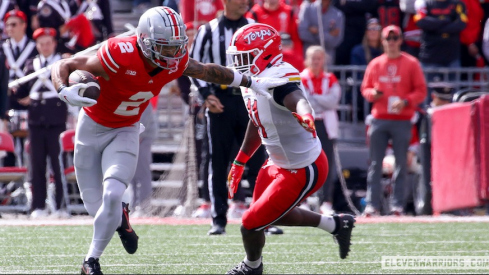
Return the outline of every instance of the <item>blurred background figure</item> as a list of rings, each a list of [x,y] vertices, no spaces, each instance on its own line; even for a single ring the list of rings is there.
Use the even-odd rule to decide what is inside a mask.
[[[28,107],[29,116],[30,167],[32,176],[32,192],[33,196],[31,218],[38,218],[45,217],[49,214],[46,208],[47,186],[51,173],[55,187],[55,200],[52,215],[56,217],[63,218],[69,217],[68,213],[62,206],[64,196],[62,180],[62,171],[59,160],[60,150],[59,137],[62,132],[66,130],[66,125],[68,112],[66,104],[58,98],[58,94],[51,81],[49,69],[47,72],[32,80],[20,86],[17,93],[20,98],[19,103]],[[56,30],[52,28],[39,28],[34,32],[33,37],[36,41],[36,45],[39,55],[27,61],[24,73],[29,74],[48,66],[61,59],[61,55],[57,53]],[[51,169],[47,170],[47,158]]]
[[[37,54],[36,44],[33,40],[29,39],[26,33],[27,23],[26,25],[27,16],[22,11],[16,10],[11,10],[4,17],[5,28],[8,38],[2,45],[2,49],[6,59],[7,67],[9,70],[9,82],[13,81],[25,75],[24,69],[27,59],[32,58]],[[4,161],[4,166],[10,166],[23,165],[24,145],[25,139],[27,136],[27,106],[19,103],[18,100],[22,98],[17,95],[17,88],[11,88],[8,93],[8,107],[9,117],[11,121],[9,125],[9,130],[14,137],[16,155],[20,157],[16,158],[14,154],[8,153]]]
[[[316,131],[328,160],[329,170],[327,177],[322,187],[316,193],[319,199],[320,209],[321,214],[328,215],[333,214],[332,204],[333,200],[333,191],[336,174],[336,163],[333,149],[338,137],[338,116],[336,111],[338,107],[341,96],[341,88],[335,75],[327,71],[326,61],[329,57],[321,46],[311,46],[306,51],[305,69],[301,73],[302,83],[307,93],[307,98],[315,113],[315,119]]]
[[[253,18],[257,23],[261,23],[269,25],[276,29],[280,33],[282,38],[287,38],[287,48],[292,49],[295,53],[294,55],[290,54],[284,55],[283,60],[286,62],[290,63],[295,67],[293,63],[299,59],[293,56],[301,56],[297,53],[303,52],[301,40],[298,33],[297,16],[291,7],[280,0],[264,0],[262,4],[255,4],[247,15],[247,17]],[[300,72],[303,68],[302,64],[300,67],[296,67]],[[282,39],[282,43],[284,44],[284,39]]]
[[[330,65],[334,64],[336,49],[344,39],[345,21],[343,13],[332,4],[332,0],[320,0],[313,2],[302,2],[299,18],[299,24],[298,28],[300,37],[303,43],[303,50],[307,49],[310,45],[320,45],[325,48],[326,52],[330,58],[327,60],[327,64]]]
[[[336,60],[332,60],[335,65],[349,65],[351,51],[354,46],[362,42],[366,26],[366,18],[369,18],[373,14],[375,14],[375,10],[381,1],[377,0],[339,0],[333,2],[334,6],[342,12],[344,16],[344,33],[346,34],[341,42],[336,49]]]
[[[366,66],[373,59],[379,56],[383,53],[383,48],[381,38],[381,26],[377,18],[372,18],[367,21],[367,25],[365,34],[363,37],[362,42],[354,47],[351,52],[350,61],[351,65],[359,65]],[[357,102],[356,102],[358,110],[357,114],[352,114],[357,116],[358,120],[361,121],[365,120],[366,116],[370,111],[370,104],[366,104],[363,97],[361,96],[357,96]],[[346,97],[347,103],[354,104],[352,92],[360,95],[360,91],[355,90],[350,93],[347,93]],[[358,73],[355,77],[356,79],[361,81],[363,78],[363,73]]]
[[[371,61],[367,67],[361,88],[362,94],[366,100],[373,103],[371,113],[373,117],[368,133],[370,159],[370,163],[367,181],[367,204],[364,212],[365,216],[379,216],[382,202],[381,197],[382,191],[381,187],[382,165],[389,140],[392,140],[392,147],[396,161],[394,177],[394,189],[390,211],[393,215],[402,215],[404,211],[404,191],[407,172],[407,153],[412,129],[411,120],[418,105],[423,102],[426,96],[426,83],[419,61],[412,56],[401,51],[402,35],[400,28],[394,25],[390,25],[382,30],[382,41],[385,53]]]
[[[431,215],[433,210],[431,204],[432,195],[431,180],[431,150],[432,136],[431,132],[432,126],[432,114],[435,109],[451,103],[453,95],[455,91],[454,85],[448,82],[434,82],[427,85],[432,91],[431,96],[432,100],[429,106],[421,117],[419,135],[420,133],[420,159],[422,168],[420,189],[419,193],[422,198],[424,203],[418,207],[420,207],[421,214],[426,215]]]
[[[458,68],[461,66],[461,48],[460,33],[466,28],[468,20],[464,3],[460,0],[429,1],[423,0],[417,0],[415,3],[416,14],[414,18],[417,26],[422,30],[421,39],[421,45],[419,55],[419,60],[424,68],[437,68],[441,67]],[[428,73],[427,78],[428,82],[437,81],[441,81],[443,76],[437,73]],[[453,81],[455,76],[453,74],[448,77]],[[431,100],[430,96],[427,101]]]

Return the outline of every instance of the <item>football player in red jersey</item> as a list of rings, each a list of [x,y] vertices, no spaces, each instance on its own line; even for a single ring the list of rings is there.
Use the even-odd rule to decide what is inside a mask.
[[[249,76],[287,78],[291,81],[274,88],[268,93],[260,93],[251,88],[240,88],[250,119],[242,145],[231,167],[228,177],[229,197],[233,197],[243,174],[245,165],[262,143],[266,148],[269,158],[263,165],[258,174],[251,204],[248,210],[243,214],[241,230],[242,239],[246,255],[245,259],[226,273],[239,275],[248,274],[263,274],[262,251],[265,244],[265,229],[271,225],[298,226],[316,227],[332,234],[339,245],[340,258],[345,259],[349,253],[351,236],[355,221],[354,216],[346,214],[334,215],[323,215],[296,207],[299,203],[318,190],[324,183],[329,170],[326,156],[317,137],[314,121],[314,112],[308,100],[298,70],[288,63],[282,61],[281,36],[272,26],[259,23],[244,25],[234,33],[227,54],[231,55],[235,69]],[[279,76],[278,71],[285,75]]]
[[[62,60],[54,65],[52,71],[52,79],[61,99],[72,105],[83,107],[78,119],[75,140],[75,152],[74,161],[76,175],[82,199],[89,214],[94,217],[94,231],[91,245],[82,267],[82,274],[102,274],[99,262],[100,257],[116,230],[127,252],[131,254],[136,252],[139,238],[129,224],[127,205],[121,202],[123,194],[134,175],[138,156],[140,117],[152,97],[157,96],[164,85],[182,75],[201,79],[205,81],[234,86],[243,85],[261,91],[283,84],[287,81],[268,78],[255,79],[215,64],[203,64],[189,58],[187,50],[188,38],[185,33],[185,26],[179,14],[167,7],[156,7],[148,10],[141,16],[135,35],[130,37],[109,39],[98,51],[96,56],[81,56]],[[97,101],[78,95],[79,90],[88,87],[84,84],[67,85],[70,73],[78,69],[90,72],[96,76],[100,84],[101,92]]]

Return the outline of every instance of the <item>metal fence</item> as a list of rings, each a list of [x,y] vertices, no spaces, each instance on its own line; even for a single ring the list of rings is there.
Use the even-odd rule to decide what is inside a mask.
[[[366,66],[329,66],[329,71],[335,74],[339,81],[342,91],[342,97],[340,102],[339,113],[340,121],[344,123],[351,123],[356,124],[362,122],[365,117],[370,113],[369,103],[362,98],[360,88]],[[427,83],[434,81],[450,82],[455,88],[455,90],[468,89],[476,91],[482,91],[489,92],[489,67],[479,68],[470,67],[468,68],[427,68],[423,69]],[[429,97],[427,97],[425,103],[429,103]]]

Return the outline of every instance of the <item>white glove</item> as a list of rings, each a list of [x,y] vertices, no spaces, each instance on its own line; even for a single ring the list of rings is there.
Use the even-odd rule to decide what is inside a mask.
[[[58,95],[61,100],[73,106],[89,107],[94,105],[98,102],[96,100],[89,98],[80,96],[79,94],[79,90],[88,88],[88,84],[79,83],[74,85],[67,87],[62,88]]]
[[[248,87],[257,93],[264,96],[268,98],[271,98],[271,93],[270,95],[269,89],[284,85],[284,84],[288,83],[288,79],[286,78],[279,78],[283,76],[284,75],[282,74],[271,77],[265,77],[261,78],[255,77],[251,77],[251,85],[252,86]]]

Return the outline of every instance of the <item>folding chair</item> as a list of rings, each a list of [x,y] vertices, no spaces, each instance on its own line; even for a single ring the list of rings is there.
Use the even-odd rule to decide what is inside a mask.
[[[64,194],[66,205],[67,211],[72,214],[73,213],[87,213],[82,201],[81,198],[76,179],[75,170],[73,160],[74,146],[75,130],[66,130],[60,134],[60,142],[61,148],[60,159],[60,163],[63,169],[63,184]]]
[[[29,201],[26,195],[26,191],[23,186],[28,174],[28,169],[24,165],[19,167],[0,167],[0,212],[15,211],[27,212],[30,208]],[[10,152],[16,154],[14,146],[14,141],[11,134],[4,132],[0,132],[0,151]]]

